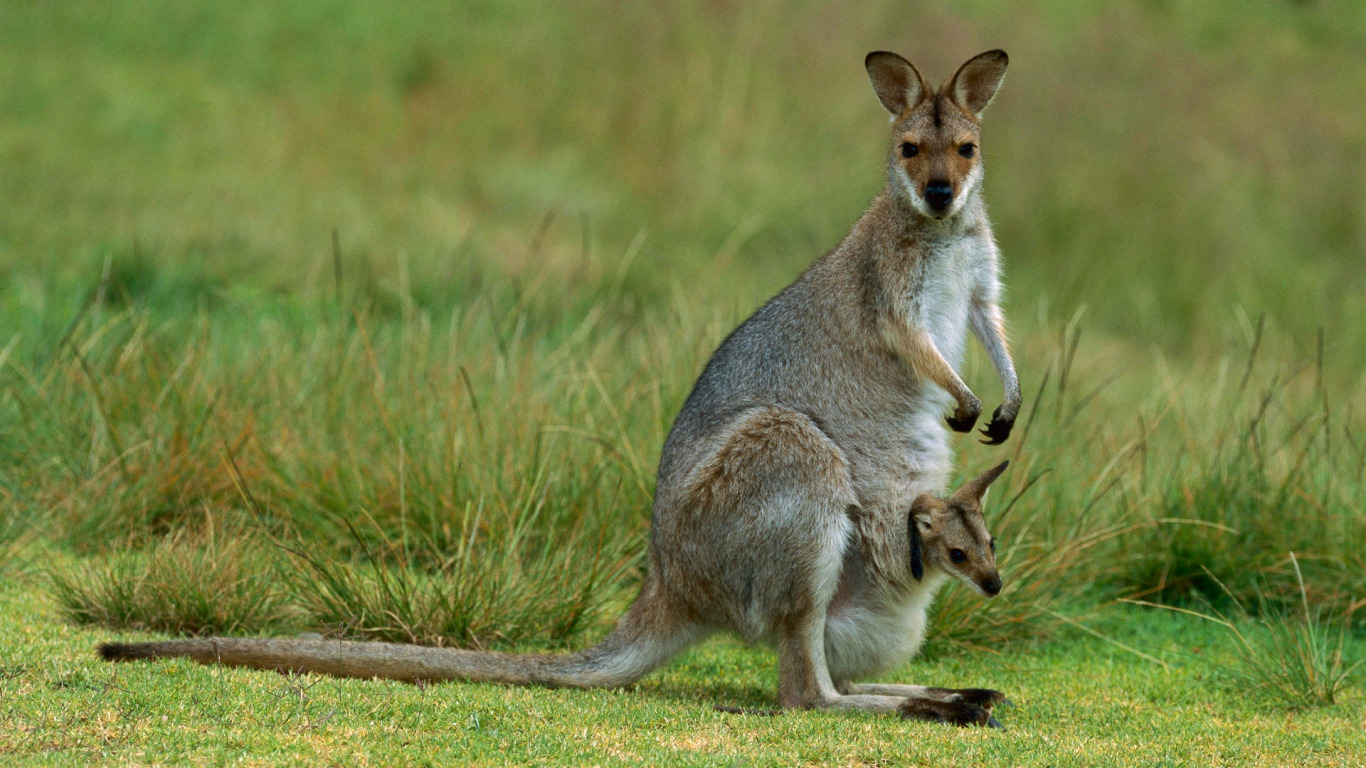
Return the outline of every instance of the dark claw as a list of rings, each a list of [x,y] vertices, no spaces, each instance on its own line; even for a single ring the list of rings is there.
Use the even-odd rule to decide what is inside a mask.
[[[1000,418],[1001,407],[998,407],[993,414],[992,419],[985,429],[979,431],[988,438],[980,441],[984,444],[991,445],[998,445],[1004,442],[1009,436],[1013,428],[1014,420],[1004,420]]]
[[[946,417],[946,421],[950,428],[957,432],[964,433],[971,432],[977,420],[978,416],[975,414],[969,418],[959,420],[952,416]]]

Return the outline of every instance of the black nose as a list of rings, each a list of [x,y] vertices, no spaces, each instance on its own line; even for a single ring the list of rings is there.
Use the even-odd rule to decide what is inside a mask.
[[[926,187],[924,194],[924,198],[929,206],[937,210],[940,210],[946,207],[952,199],[953,193],[952,187],[947,181],[932,181]]]
[[[981,587],[988,595],[993,596],[999,594],[1002,588],[1002,580],[998,577],[981,583]]]

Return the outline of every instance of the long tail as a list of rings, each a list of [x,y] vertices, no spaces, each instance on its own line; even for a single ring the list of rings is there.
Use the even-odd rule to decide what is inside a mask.
[[[667,621],[667,611],[652,610],[653,601],[643,594],[603,641],[585,651],[569,654],[518,654],[447,649],[378,642],[361,642],[317,639],[203,638],[128,644],[104,643],[99,650],[104,660],[117,661],[186,657],[202,663],[287,672],[311,672],[339,677],[396,679],[409,682],[455,680],[495,682],[519,685],[589,688],[625,686],[637,680],[703,636],[696,628]]]

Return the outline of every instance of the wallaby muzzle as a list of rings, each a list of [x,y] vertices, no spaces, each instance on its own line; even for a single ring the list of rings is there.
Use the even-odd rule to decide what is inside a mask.
[[[927,204],[936,211],[941,211],[949,205],[953,197],[953,189],[951,183],[944,181],[932,181],[926,187],[923,195]]]

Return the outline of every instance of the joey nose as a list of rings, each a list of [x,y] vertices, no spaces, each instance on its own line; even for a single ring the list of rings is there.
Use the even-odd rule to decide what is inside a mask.
[[[924,199],[929,206],[936,210],[941,210],[947,206],[952,199],[953,193],[952,186],[946,181],[931,181],[926,187],[924,193]]]
[[[995,577],[981,582],[981,587],[988,596],[995,596],[999,594],[1002,589],[1002,580],[998,577]]]

